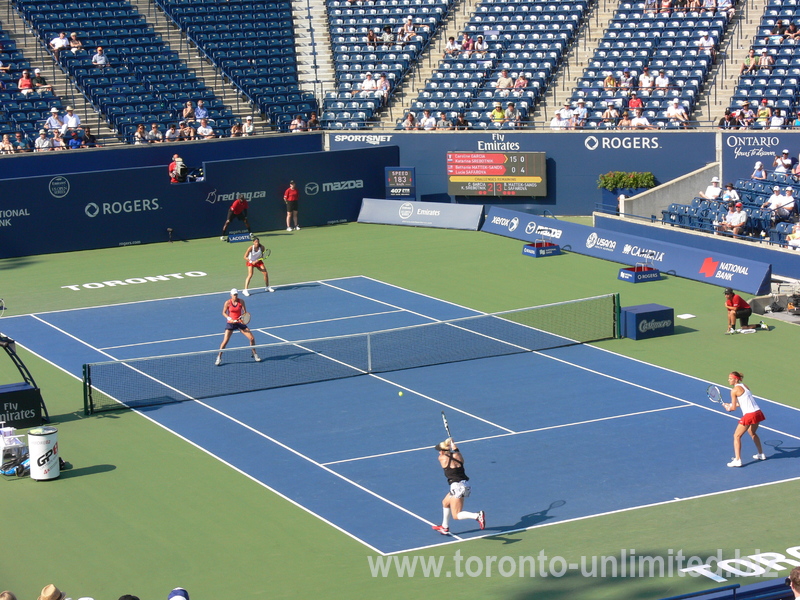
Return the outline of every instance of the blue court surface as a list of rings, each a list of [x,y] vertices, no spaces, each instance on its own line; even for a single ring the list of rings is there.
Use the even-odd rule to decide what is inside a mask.
[[[487,358],[169,404],[138,409],[147,417],[379,553],[395,553],[658,504],[794,479],[800,465],[800,411],[759,398],[767,419],[760,430],[768,461],[745,460],[743,468],[726,468],[737,418],[705,399],[707,382],[630,359],[590,345],[577,346]],[[2,331],[33,352],[79,378],[83,363],[217,349],[224,325],[221,310],[228,292],[3,318]],[[355,277],[278,287],[275,293],[257,292],[245,300],[253,318],[250,325],[258,344],[367,332],[481,314],[475,311],[367,278]],[[441,520],[440,500],[448,490],[433,446],[445,437],[439,413],[444,410],[464,456],[473,489],[465,510],[486,510],[488,528],[481,532],[474,521],[451,521],[452,536],[442,536],[430,528]],[[232,377],[231,365],[214,366],[212,353],[206,367],[178,375],[184,379]],[[246,346],[245,337],[235,332],[230,347]],[[743,458],[755,454],[751,440],[743,441]],[[248,364],[248,369],[270,369],[269,361]]]

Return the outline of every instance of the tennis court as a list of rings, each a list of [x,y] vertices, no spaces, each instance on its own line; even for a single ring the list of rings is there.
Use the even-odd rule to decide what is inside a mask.
[[[325,354],[327,362],[344,343],[339,339],[310,349],[307,341],[346,335],[362,341],[365,333],[482,316],[479,312],[363,276],[280,286],[274,294],[256,293],[246,299],[257,344],[281,344],[259,364],[251,361],[244,337],[235,334],[220,368],[213,365],[223,323],[220,313],[226,292],[4,318],[2,330],[33,352],[79,378],[84,363],[203,351],[192,364],[170,363],[160,375],[135,373],[129,390],[141,390],[143,381],[163,382],[176,396],[139,409],[145,416],[367,546],[385,555],[795,479],[799,458],[793,454],[740,469],[725,469],[735,418],[705,400],[706,381],[638,361],[589,345],[542,344],[545,348],[409,368],[430,342],[414,328],[402,345],[389,348],[400,362],[360,376],[329,374],[298,386],[282,380],[272,388],[243,391],[278,372],[298,375],[316,368],[309,359]],[[474,489],[466,510],[486,510],[488,527],[481,532],[473,522],[451,522],[452,537],[441,536],[430,529],[441,517],[439,502],[447,489],[431,446],[445,437],[439,415],[444,410],[465,457]],[[769,419],[760,433],[769,446],[796,446],[800,436],[800,411],[759,398]],[[469,332],[469,337],[447,343],[452,346],[470,346],[475,338],[485,339],[485,333]],[[215,390],[202,400],[174,402],[198,395],[195,387]],[[353,363],[336,356],[345,371],[353,371]],[[223,395],[226,386],[239,393]]]

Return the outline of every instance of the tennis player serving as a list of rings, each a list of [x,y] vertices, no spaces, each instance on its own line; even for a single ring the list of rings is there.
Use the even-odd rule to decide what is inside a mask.
[[[455,520],[473,519],[477,521],[481,530],[485,529],[485,514],[483,510],[476,513],[462,510],[465,498],[470,495],[471,489],[468,484],[469,478],[465,473],[463,457],[452,438],[448,438],[435,447],[439,454],[438,459],[451,490],[442,500],[443,518],[441,525],[434,525],[433,529],[444,535],[449,535],[449,522],[451,515]]]
[[[248,271],[243,291],[243,296],[249,296],[248,286],[254,273],[254,268],[262,272],[264,277],[265,286],[266,292],[274,292],[274,290],[269,284],[269,275],[266,268],[264,260],[271,252],[260,244],[259,238],[255,237],[251,246],[246,251],[244,255]]]
[[[251,347],[255,345],[255,340],[253,335],[246,324],[249,322],[249,313],[247,313],[244,301],[238,298],[238,290],[234,288],[230,292],[231,298],[225,301],[222,312],[227,321],[223,340],[220,347],[220,351],[215,362],[217,366],[222,365],[222,351],[228,343],[232,334],[236,330],[241,331],[248,339]],[[253,357],[256,362],[262,361],[253,347],[252,351]]]
[[[748,432],[755,444],[758,453],[752,457],[756,460],[766,460],[760,439],[757,433],[759,423],[765,420],[765,416],[759,408],[749,388],[742,383],[743,375],[736,371],[729,373],[728,381],[731,386],[731,404],[722,404],[726,411],[731,412],[741,407],[743,414],[734,433],[733,442],[735,456],[726,466],[731,467],[741,467],[741,439],[744,433]]]

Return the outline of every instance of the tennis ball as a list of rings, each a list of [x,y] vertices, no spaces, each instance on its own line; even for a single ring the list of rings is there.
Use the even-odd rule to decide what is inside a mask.
[[[398,396],[403,396],[403,392],[401,391],[399,391],[398,394]]]

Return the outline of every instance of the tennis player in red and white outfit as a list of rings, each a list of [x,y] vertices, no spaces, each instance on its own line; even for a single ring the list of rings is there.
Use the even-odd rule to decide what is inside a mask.
[[[223,340],[221,344],[219,353],[214,365],[218,366],[222,364],[222,351],[228,343],[232,334],[236,330],[240,330],[248,339],[251,346],[255,346],[255,339],[248,326],[239,320],[246,311],[245,302],[238,298],[238,290],[234,287],[230,292],[231,298],[226,301],[223,307],[222,313],[227,322]],[[253,357],[256,362],[262,361],[253,347],[252,351]]]
[[[481,530],[485,529],[485,511],[471,512],[463,511],[464,499],[470,495],[471,488],[468,484],[469,478],[464,471],[464,459],[451,437],[434,447],[439,451],[438,459],[451,490],[442,500],[443,516],[442,525],[434,525],[433,529],[444,535],[449,535],[449,522],[451,515],[455,520],[473,519],[477,521]]]
[[[731,467],[741,467],[741,439],[745,432],[749,433],[755,444],[758,453],[752,457],[756,460],[766,460],[757,430],[760,422],[764,421],[765,417],[755,400],[749,388],[742,383],[743,375],[736,371],[729,373],[728,381],[731,386],[731,403],[722,405],[726,411],[731,412],[741,407],[743,414],[734,433],[734,457],[726,466]]]
[[[248,268],[248,274],[244,285],[243,296],[249,296],[248,286],[253,275],[254,268],[262,272],[267,292],[274,292],[274,290],[269,284],[269,276],[265,265],[264,258],[265,247],[260,244],[259,238],[255,237],[252,244],[247,250],[244,255],[245,262]]]

